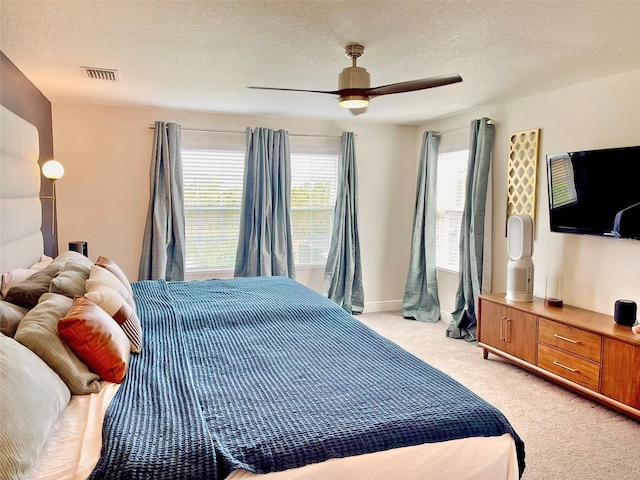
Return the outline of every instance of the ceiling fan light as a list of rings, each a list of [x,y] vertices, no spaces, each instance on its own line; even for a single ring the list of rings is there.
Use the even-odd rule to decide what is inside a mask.
[[[362,95],[349,95],[345,96],[341,96],[339,102],[340,107],[349,109],[358,108],[366,108],[369,104],[369,97]]]

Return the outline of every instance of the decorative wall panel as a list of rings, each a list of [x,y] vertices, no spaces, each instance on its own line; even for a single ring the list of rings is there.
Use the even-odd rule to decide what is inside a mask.
[[[507,219],[514,214],[528,214],[535,221],[538,151],[539,145],[540,129],[534,129],[514,133],[510,136],[508,168],[507,207]]]

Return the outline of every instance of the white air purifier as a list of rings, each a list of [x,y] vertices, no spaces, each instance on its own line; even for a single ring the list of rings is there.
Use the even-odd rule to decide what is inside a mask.
[[[515,214],[509,217],[507,225],[507,251],[510,259],[508,263],[507,272],[507,280],[506,299],[517,301],[533,301],[534,264],[531,257],[533,252],[533,222],[530,216],[526,214]]]

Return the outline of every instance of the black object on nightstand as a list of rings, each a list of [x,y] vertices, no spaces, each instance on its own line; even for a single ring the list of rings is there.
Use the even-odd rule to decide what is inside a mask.
[[[69,249],[70,251],[74,251],[82,254],[87,257],[88,257],[88,243],[85,241],[72,241],[74,242],[69,242]]]

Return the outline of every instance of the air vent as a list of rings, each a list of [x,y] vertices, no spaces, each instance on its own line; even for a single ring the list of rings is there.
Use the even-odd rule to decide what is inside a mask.
[[[98,80],[108,81],[113,82],[119,82],[119,74],[118,70],[101,68],[87,67],[81,67],[82,70],[87,77],[91,79]]]

